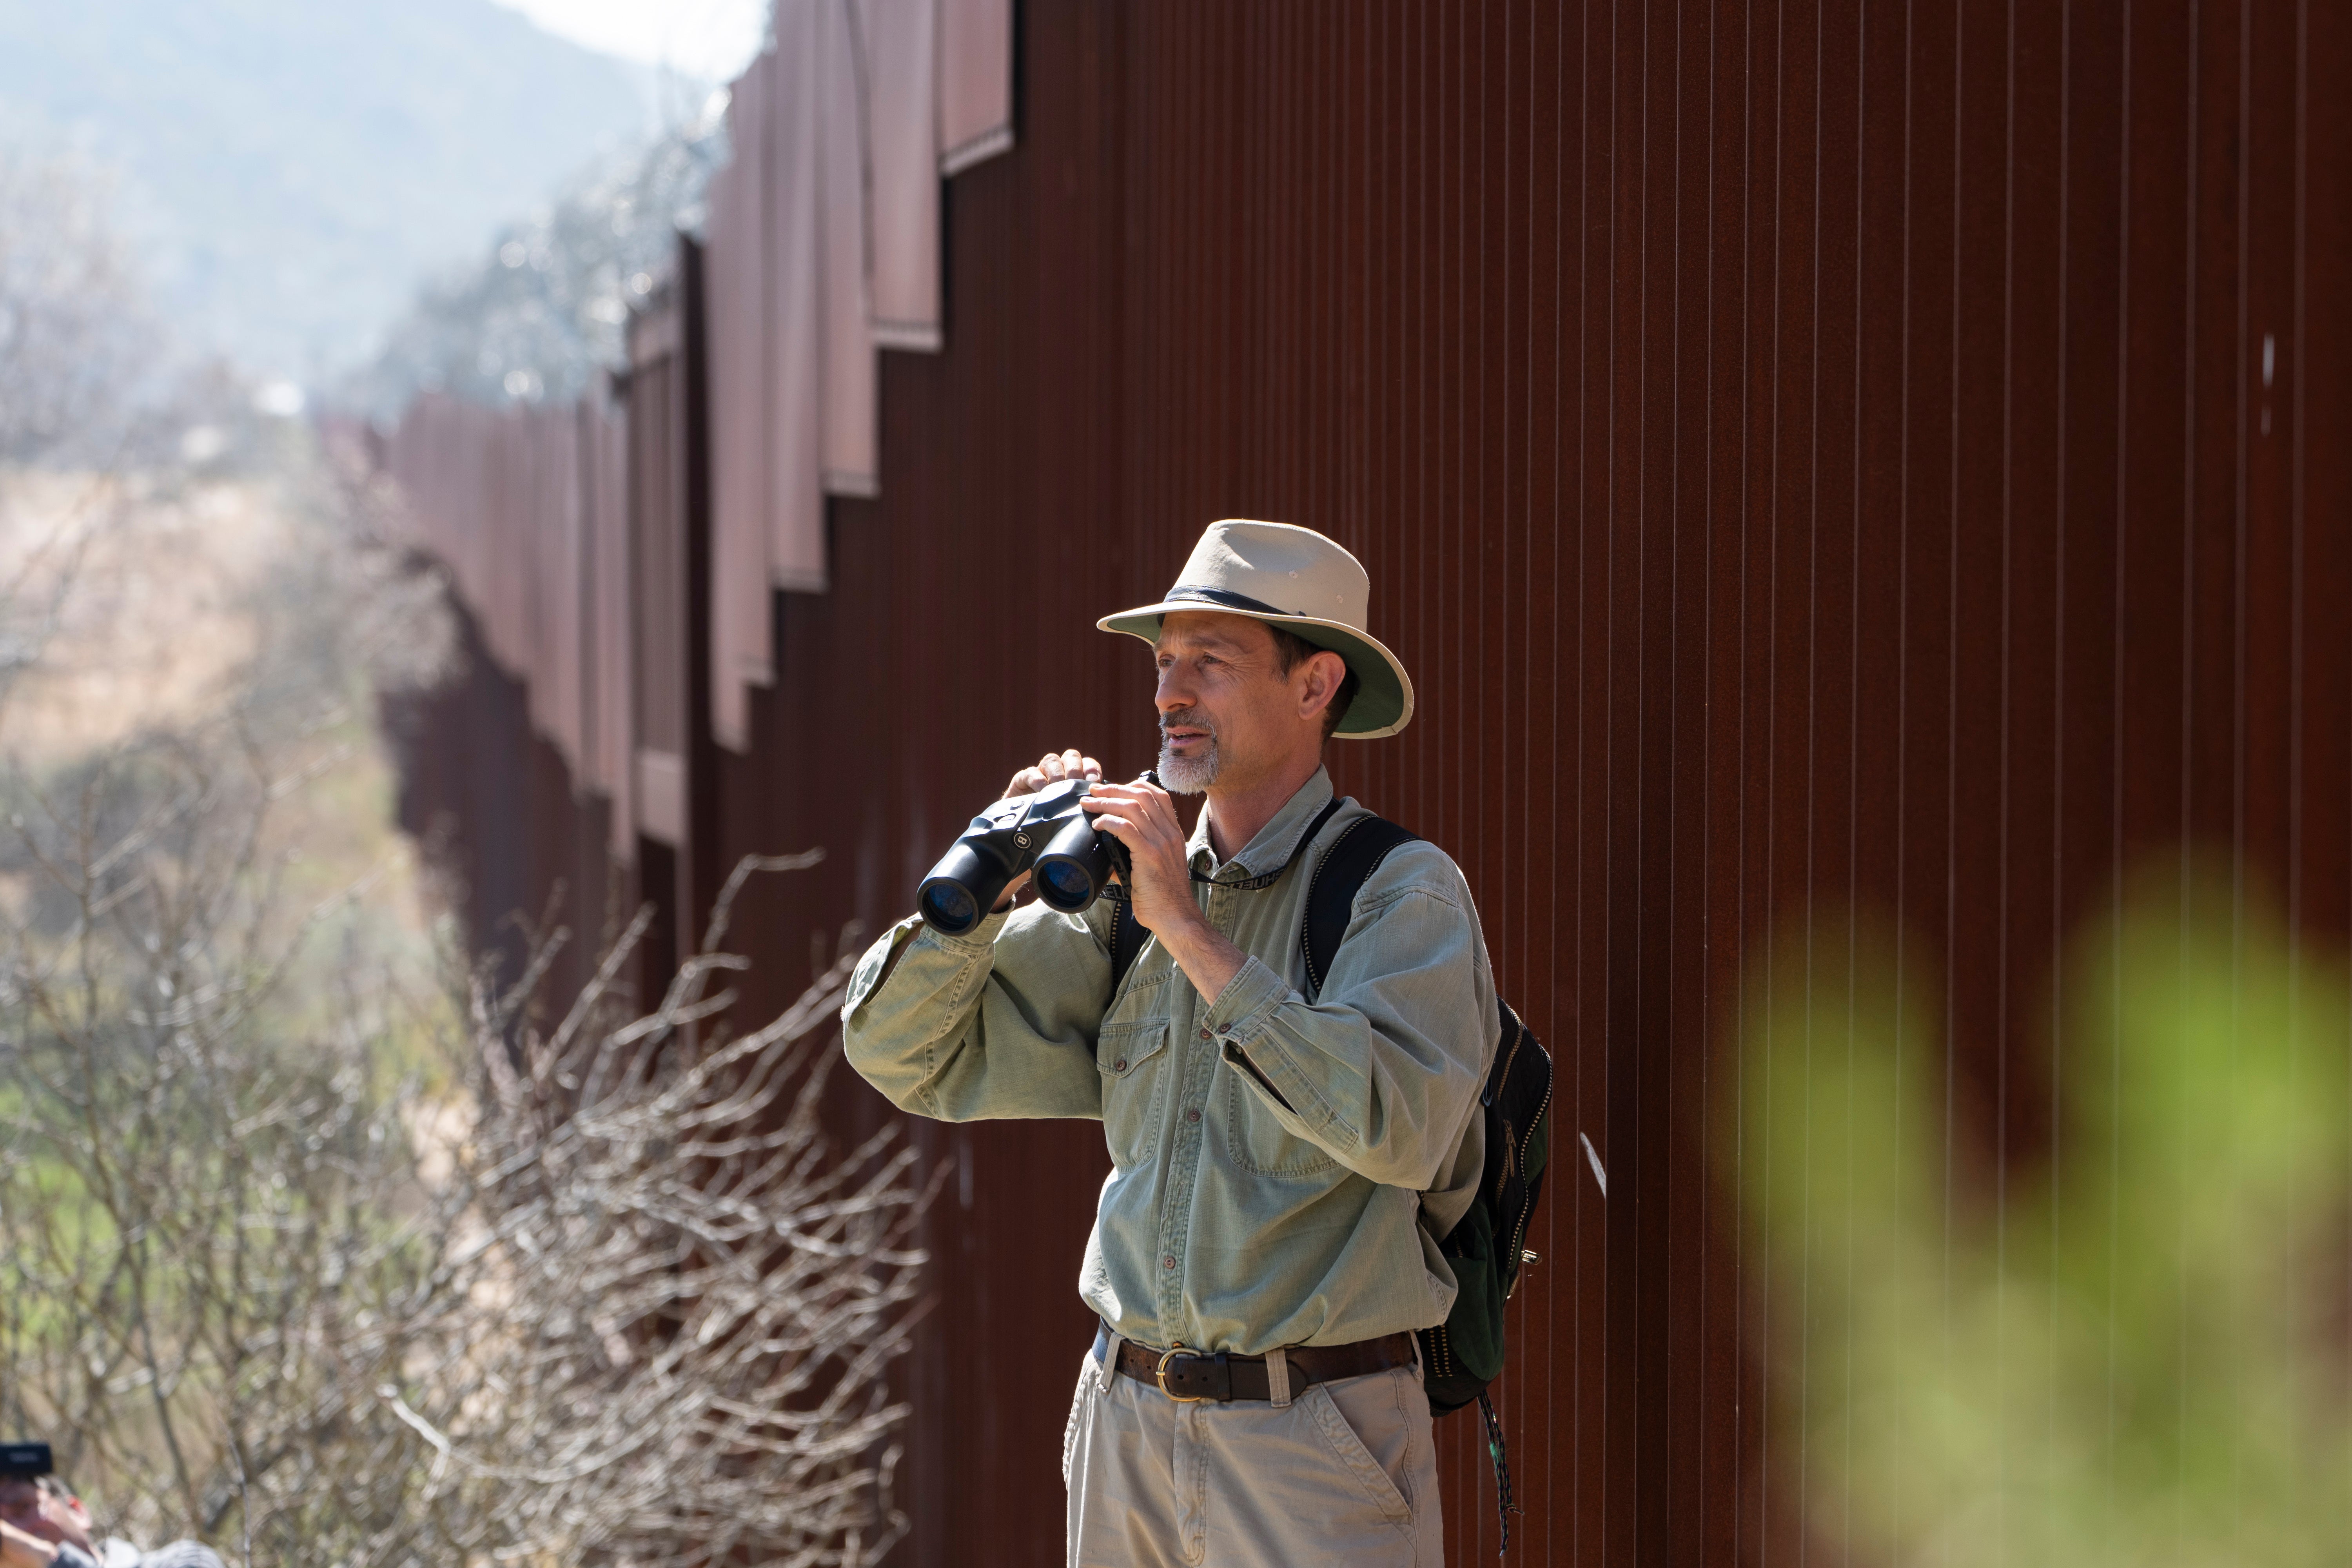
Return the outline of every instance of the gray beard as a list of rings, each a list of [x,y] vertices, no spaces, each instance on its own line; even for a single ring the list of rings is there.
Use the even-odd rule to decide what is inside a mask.
[[[1203,793],[1213,782],[1221,767],[1222,756],[1215,739],[1212,735],[1204,751],[1198,755],[1181,758],[1173,756],[1164,742],[1156,769],[1162,787],[1175,795],[1196,795]]]

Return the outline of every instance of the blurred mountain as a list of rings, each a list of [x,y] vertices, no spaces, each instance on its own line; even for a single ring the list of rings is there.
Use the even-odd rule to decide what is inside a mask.
[[[17,143],[63,142],[120,175],[115,205],[161,308],[185,348],[226,354],[255,372],[316,384],[381,353],[386,329],[425,280],[450,269],[583,167],[644,143],[663,120],[664,99],[688,113],[704,90],[562,41],[484,0],[0,0],[0,137]]]

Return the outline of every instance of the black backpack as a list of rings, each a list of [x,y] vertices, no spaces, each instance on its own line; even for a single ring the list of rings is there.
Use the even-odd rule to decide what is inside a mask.
[[[1433,1415],[1443,1416],[1475,1402],[1481,1411],[1496,1479],[1501,1536],[1498,1551],[1507,1550],[1512,1498],[1503,1432],[1486,1391],[1505,1360],[1505,1310],[1524,1263],[1538,1260],[1524,1245],[1547,1165],[1553,1064],[1549,1055],[1507,1004],[1497,998],[1501,1036],[1479,1101],[1485,1126],[1485,1160],[1480,1187],[1465,1215],[1439,1243],[1457,1280],[1458,1292],[1444,1323],[1419,1331],[1425,1389]],[[1419,836],[1374,815],[1353,823],[1324,856],[1310,885],[1301,938],[1312,1001],[1345,935],[1358,893],[1391,851]]]
[[[1486,1391],[1505,1362],[1504,1311],[1523,1264],[1538,1258],[1523,1247],[1547,1163],[1553,1066],[1550,1056],[1507,1004],[1497,1000],[1501,1038],[1479,1100],[1486,1132],[1483,1179],[1468,1210],[1439,1244],[1457,1279],[1458,1293],[1444,1323],[1419,1331],[1426,1394],[1433,1415],[1444,1415],[1475,1402],[1480,1406],[1497,1479],[1503,1549],[1507,1547],[1511,1493],[1501,1428]],[[1318,992],[1346,933],[1358,893],[1390,853],[1419,836],[1374,815],[1353,822],[1316,864],[1300,934],[1311,1000]],[[1114,906],[1110,942],[1114,990],[1148,935],[1123,900]],[[1303,838],[1309,844],[1341,803],[1335,799]]]

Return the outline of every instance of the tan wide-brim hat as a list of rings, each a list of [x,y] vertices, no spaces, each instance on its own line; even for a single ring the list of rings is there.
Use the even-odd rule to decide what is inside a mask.
[[[1355,557],[1329,538],[1305,527],[1257,521],[1226,520],[1212,523],[1162,600],[1102,618],[1097,626],[1157,643],[1163,616],[1180,612],[1220,612],[1242,615],[1281,626],[1307,642],[1339,654],[1359,680],[1359,689],[1334,732],[1339,736],[1366,740],[1395,734],[1409,723],[1414,707],[1412,681],[1399,658],[1367,631],[1370,578]]]

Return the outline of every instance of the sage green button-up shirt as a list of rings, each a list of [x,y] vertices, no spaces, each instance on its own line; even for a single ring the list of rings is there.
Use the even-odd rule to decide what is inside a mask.
[[[1067,1116],[1102,1121],[1112,1160],[1078,1280],[1081,1296],[1114,1330],[1140,1343],[1256,1354],[1276,1346],[1344,1343],[1442,1322],[1456,1285],[1435,1244],[1467,1208],[1485,1152],[1475,1100],[1500,1030],[1488,957],[1467,885],[1448,856],[1423,841],[1394,849],[1361,889],[1326,985],[1307,1003],[1299,936],[1315,863],[1365,808],[1347,801],[1309,846],[1299,842],[1333,792],[1320,770],[1233,860],[1220,867],[1202,826],[1189,844],[1196,896],[1209,922],[1250,957],[1211,1006],[1157,942],[1148,942],[1111,995],[1108,901],[1077,917],[1032,903],[950,938],[910,918],[876,942],[856,970],[843,1014],[849,1062],[901,1109],[946,1121]],[[1262,890],[1231,887],[1289,862],[1290,870]]]

